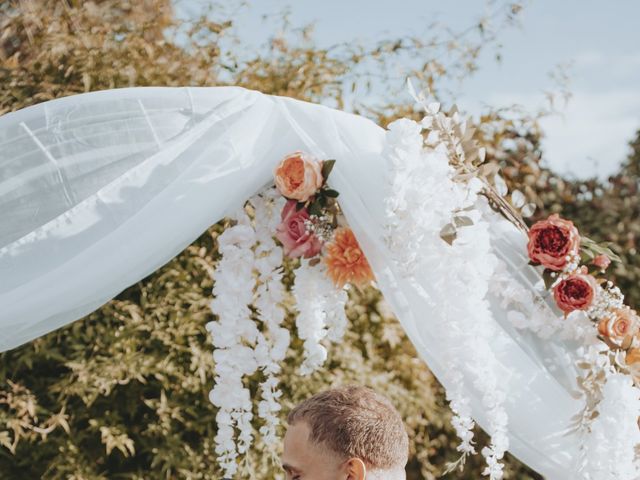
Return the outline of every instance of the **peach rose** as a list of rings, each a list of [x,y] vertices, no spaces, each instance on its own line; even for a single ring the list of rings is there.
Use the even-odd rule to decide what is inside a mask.
[[[319,190],[323,183],[322,172],[322,162],[310,155],[300,151],[296,151],[283,159],[276,168],[274,172],[275,182],[276,186],[282,195],[289,199],[293,199],[301,202],[305,202]]]
[[[629,372],[633,377],[636,384],[640,386],[640,348],[630,348],[625,355],[625,362],[628,368],[629,368]]]
[[[598,286],[594,277],[588,274],[581,273],[577,273],[569,276],[558,283],[553,290],[555,301],[559,308],[565,313],[569,313],[575,310],[586,310],[591,306]]]
[[[628,365],[640,364],[640,348],[631,348],[626,352],[625,359],[625,363]]]
[[[578,253],[580,245],[580,236],[578,230],[571,221],[560,218],[558,214],[553,214],[545,220],[537,222],[532,226],[529,232],[528,253],[532,262],[543,265],[546,268],[556,271],[561,271],[568,263],[566,257]]]
[[[608,256],[604,254],[600,254],[595,257],[592,262],[595,266],[603,270],[606,270],[609,266],[611,264],[611,260]]]
[[[306,207],[296,211],[297,202],[294,200],[288,200],[283,209],[281,215],[281,223],[276,229],[276,237],[283,245],[285,255],[294,258],[302,256],[308,258],[315,256],[321,251],[323,244],[321,240],[312,232],[308,231],[305,222],[310,217]]]
[[[626,307],[614,309],[613,315],[600,321],[598,325],[598,330],[601,335],[616,339],[622,339],[627,336],[632,336],[636,334],[640,326],[640,321],[636,312],[630,308]]]

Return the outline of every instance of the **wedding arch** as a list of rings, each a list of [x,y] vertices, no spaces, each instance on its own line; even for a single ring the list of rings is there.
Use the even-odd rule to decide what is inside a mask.
[[[109,90],[56,99],[0,117],[0,351],[11,349],[87,315],[174,257],[211,225],[226,216],[234,222],[218,239],[222,259],[216,268],[211,309],[216,319],[207,325],[215,348],[216,382],[209,397],[218,410],[217,454],[228,477],[234,474],[238,458],[252,445],[251,419],[255,412],[249,391],[243,387],[242,378],[261,368],[266,375],[256,413],[266,422],[260,433],[266,442],[276,442],[279,362],[283,361],[292,333],[283,328],[281,264],[285,255],[302,257],[292,286],[298,313],[295,333],[304,341],[305,359],[299,370],[305,375],[323,364],[328,343],[339,340],[347,326],[344,308],[350,283],[375,282],[419,353],[448,392],[462,458],[475,452],[472,430],[476,421],[491,437],[491,444],[482,450],[489,479],[502,479],[501,459],[507,450],[549,479],[639,479],[640,410],[638,317],[623,302],[623,294],[603,276],[613,253],[583,237],[568,220],[553,216],[529,228],[522,218],[529,208],[518,191],[509,193],[497,172],[480,174],[485,152],[475,144],[471,127],[457,111],[442,112],[439,105],[412,91],[425,116],[421,122],[399,119],[385,129],[364,118],[318,105],[235,87],[146,87]]]

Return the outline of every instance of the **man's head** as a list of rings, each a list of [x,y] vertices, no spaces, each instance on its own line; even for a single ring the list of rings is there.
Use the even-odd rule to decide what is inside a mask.
[[[401,417],[389,400],[370,389],[358,386],[348,386],[319,393],[301,403],[290,412],[288,418],[289,427],[285,436],[282,463],[289,480],[364,480],[402,480],[406,479],[404,469],[408,459],[408,437]]]

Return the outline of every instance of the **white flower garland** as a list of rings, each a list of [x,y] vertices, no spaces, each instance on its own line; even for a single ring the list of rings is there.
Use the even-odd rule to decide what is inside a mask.
[[[640,476],[640,461],[637,456],[637,452],[628,445],[640,445],[640,431],[637,424],[640,407],[640,390],[634,386],[631,378],[627,375],[617,372],[609,375],[604,386],[602,400],[599,405],[599,414],[591,424],[590,432],[586,440],[585,449],[587,453],[584,480],[637,480]]]
[[[289,331],[281,326],[287,314],[283,305],[286,292],[282,282],[283,274],[283,251],[272,238],[279,221],[279,214],[284,204],[284,199],[276,193],[275,189],[269,188],[261,195],[255,196],[249,201],[255,210],[255,229],[258,241],[255,253],[256,257],[255,266],[258,272],[258,284],[255,291],[254,304],[257,309],[259,319],[265,326],[265,333],[259,333],[256,348],[256,355],[259,366],[263,369],[266,379],[260,384],[262,400],[258,403],[258,416],[265,421],[260,430],[263,440],[268,447],[275,449],[278,443],[277,428],[279,424],[278,412],[281,408],[279,400],[282,394],[278,387],[277,375],[281,370],[280,362],[285,358],[290,339]]]
[[[640,431],[637,425],[637,418],[640,411],[640,389],[634,386],[631,377],[616,371],[612,362],[613,355],[605,344],[598,339],[594,332],[595,326],[585,311],[575,310],[564,319],[550,308],[541,296],[549,294],[541,279],[536,289],[528,289],[515,279],[515,272],[501,259],[491,282],[491,292],[502,299],[501,307],[508,309],[507,318],[516,328],[530,330],[543,339],[554,338],[577,341],[580,346],[576,354],[576,364],[581,387],[585,398],[585,408],[577,420],[577,428],[583,439],[580,447],[582,462],[579,472],[585,480],[638,480],[640,476],[640,463],[635,454],[636,446],[640,444]],[[523,239],[520,251],[525,259],[526,243]],[[503,226],[508,222],[501,219]],[[506,228],[514,228],[509,224]]]
[[[286,200],[274,189],[270,188],[251,198],[248,203],[254,210],[253,221],[243,208],[235,216],[237,224],[225,230],[218,239],[219,250],[222,256],[213,274],[215,282],[210,308],[219,318],[206,324],[213,341],[216,379],[209,396],[212,403],[219,408],[216,418],[218,429],[215,439],[218,459],[226,477],[232,477],[237,471],[237,457],[246,453],[252,444],[254,434],[252,403],[249,390],[243,385],[243,378],[262,370],[266,378],[260,385],[261,399],[258,403],[258,416],[263,422],[260,433],[266,446],[274,451],[279,441],[277,434],[281,392],[278,387],[278,376],[290,342],[290,332],[281,326],[286,316],[284,302],[287,294],[283,281],[283,250],[275,241],[273,235],[280,221],[280,214]],[[326,349],[320,342],[324,339],[335,342],[341,340],[347,325],[345,307],[348,297],[346,291],[335,287],[326,273],[326,267],[321,263],[311,266],[308,260],[302,260],[301,266],[297,268],[293,292],[299,314],[295,320],[299,335],[304,341],[305,358],[300,368],[302,374],[308,374],[320,367],[326,359]],[[256,321],[252,316],[251,306],[256,308]]]
[[[459,183],[452,180],[454,172],[449,163],[447,148],[441,144],[433,148],[425,148],[420,125],[410,120],[402,119],[390,124],[384,155],[391,168],[391,177],[385,200],[387,220],[385,239],[401,271],[420,292],[422,285],[430,285],[434,291],[433,298],[441,298],[432,314],[441,320],[432,326],[446,345],[449,357],[444,361],[449,367],[445,374],[454,386],[447,392],[454,414],[453,425],[462,441],[458,448],[464,456],[475,452],[473,445],[473,421],[470,416],[469,399],[464,397],[464,377],[458,373],[468,370],[468,365],[473,365],[474,384],[482,396],[483,405],[488,414],[489,427],[492,443],[482,451],[488,465],[483,474],[494,480],[502,479],[502,465],[500,461],[508,447],[507,416],[504,407],[505,393],[495,375],[497,361],[487,343],[495,329],[488,303],[485,298],[496,261],[490,250],[488,226],[477,209],[465,210],[464,228],[457,228],[455,240],[449,246],[441,237],[441,229],[453,221],[454,214],[474,205],[478,199],[479,184],[475,182]],[[454,292],[467,292],[463,298],[458,296],[451,303],[445,300]],[[415,280],[415,271],[420,271],[420,284]]]
[[[307,375],[318,369],[325,362],[327,355],[327,350],[320,342],[325,338],[336,343],[343,337],[347,322],[345,307],[348,297],[346,291],[335,287],[327,274],[323,263],[311,265],[309,260],[301,259],[301,264],[295,271],[295,278],[293,288],[293,292],[298,312],[296,323],[299,338],[304,339],[304,359],[299,371],[303,375]]]
[[[256,241],[256,235],[245,213],[236,225],[224,231],[218,238],[219,251],[223,254],[214,272],[215,283],[212,292],[215,298],[210,303],[211,309],[219,318],[207,324],[215,349],[213,353],[216,373],[215,384],[209,395],[210,400],[219,410],[216,416],[218,430],[215,438],[218,460],[227,477],[232,477],[237,471],[237,456],[247,451],[253,438],[252,417],[252,402],[249,390],[242,383],[243,376],[252,374],[259,368],[253,349],[246,344],[255,344],[259,333],[255,323],[252,319],[249,306],[252,302],[255,282],[253,273],[255,256],[252,248]],[[238,442],[235,442],[235,428],[239,429]]]

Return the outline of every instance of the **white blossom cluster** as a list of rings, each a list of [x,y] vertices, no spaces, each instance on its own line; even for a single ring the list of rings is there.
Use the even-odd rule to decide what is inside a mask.
[[[227,478],[237,473],[238,457],[247,452],[253,441],[253,404],[249,390],[243,385],[243,378],[262,370],[265,379],[260,385],[261,398],[257,406],[258,417],[264,422],[259,431],[266,446],[275,450],[277,442],[278,413],[281,409],[278,375],[290,343],[290,332],[282,326],[286,316],[284,304],[287,293],[283,280],[283,250],[275,241],[274,236],[285,200],[275,189],[269,188],[247,201],[254,213],[251,218],[243,207],[235,216],[237,224],[225,230],[218,239],[218,246],[221,257],[213,274],[215,281],[210,307],[217,319],[207,324],[214,345],[215,385],[209,395],[211,402],[219,408],[216,418],[218,429],[215,439],[218,458]],[[299,313],[296,322],[299,336],[304,340],[305,358],[300,368],[302,374],[310,373],[322,365],[326,358],[326,349],[320,342],[324,339],[335,342],[341,340],[347,325],[345,306],[348,298],[346,290],[335,287],[326,273],[324,263],[310,265],[308,260],[302,260],[301,266],[297,268],[293,291]]]
[[[442,340],[447,357],[443,359],[448,397],[455,415],[453,424],[462,442],[458,448],[464,456],[473,452],[473,421],[470,416],[469,384],[473,384],[487,415],[492,443],[482,451],[488,465],[483,473],[493,480],[499,480],[503,477],[501,460],[508,446],[507,417],[504,407],[505,392],[495,372],[499,371],[498,362],[490,346],[490,339],[495,333],[495,326],[486,296],[497,259],[492,255],[488,227],[479,210],[474,207],[478,199],[479,183],[472,181],[466,183],[453,181],[454,171],[450,164],[446,147],[441,144],[429,149],[425,147],[420,124],[406,118],[390,123],[384,155],[392,172],[385,199],[386,213],[386,242],[399,269],[417,291],[429,289],[429,296],[435,300],[429,315],[439,320],[429,324],[429,330]],[[455,238],[450,245],[441,238],[441,230],[453,221],[455,215],[464,210],[465,226],[455,230]]]
[[[637,423],[640,410],[640,389],[634,386],[630,376],[617,372],[609,375],[604,386],[602,397],[598,410],[599,414],[590,425],[590,431],[586,438],[584,448],[587,453],[585,457],[584,480],[637,480],[640,476],[640,460],[630,445],[640,445],[640,431]]]
[[[210,304],[211,310],[218,316],[217,320],[208,323],[207,328],[211,335],[214,347],[215,375],[215,384],[209,395],[210,401],[219,409],[216,418],[218,428],[215,440],[219,463],[225,473],[225,477],[233,477],[237,470],[237,456],[247,451],[253,439],[252,415],[252,403],[250,392],[243,384],[243,377],[254,373],[259,368],[252,345],[256,343],[259,331],[251,316],[250,304],[253,300],[255,280],[253,271],[255,258],[252,248],[256,241],[256,234],[245,215],[238,224],[225,230],[218,239],[218,247],[222,256],[214,272],[215,283],[212,291],[214,298]],[[235,434],[236,427],[240,431],[236,443]]]
[[[579,474],[586,480],[640,480],[640,465],[634,455],[635,446],[640,444],[640,431],[637,425],[638,412],[640,412],[640,389],[634,387],[631,377],[615,370],[609,347],[599,340],[592,318],[602,318],[609,308],[622,306],[623,297],[620,291],[610,283],[605,284],[606,288],[598,287],[598,292],[594,306],[588,311],[576,310],[568,314],[565,319],[555,307],[555,303],[537,272],[538,281],[534,285],[534,276],[528,276],[536,269],[527,265],[526,240],[506,219],[497,219],[492,226],[504,237],[511,236],[515,246],[505,258],[500,259],[490,285],[491,293],[501,300],[501,307],[508,311],[507,318],[515,328],[531,330],[544,340],[553,339],[575,341],[578,347],[574,355],[579,387],[584,396],[585,407],[578,422],[577,428],[584,439],[580,447],[584,461]],[[522,278],[529,278],[530,284],[528,289]],[[513,267],[521,264],[521,269]],[[578,266],[572,265],[574,271]]]
[[[278,375],[281,370],[280,363],[285,357],[290,341],[289,331],[281,326],[287,314],[283,305],[286,293],[283,281],[283,252],[281,247],[276,244],[273,234],[279,222],[279,213],[282,209],[285,201],[283,197],[276,195],[276,189],[267,189],[264,194],[255,196],[249,201],[255,210],[255,230],[257,237],[255,267],[258,273],[258,279],[253,301],[258,313],[258,318],[265,327],[258,335],[255,351],[259,368],[263,369],[265,379],[260,385],[262,398],[258,405],[258,416],[265,422],[260,431],[265,445],[274,449],[279,441],[276,430],[279,423],[278,413],[281,408],[279,400],[282,394],[278,387]]]
[[[322,262],[311,265],[308,259],[302,259],[300,265],[295,271],[293,290],[297,310],[296,325],[299,338],[304,339],[304,359],[300,369],[301,375],[307,375],[318,369],[326,361],[327,351],[321,342],[326,337],[329,341],[337,342],[343,337],[347,324],[345,307],[348,297],[346,290],[335,287],[326,272],[326,268]]]
[[[568,314],[566,319],[557,311],[554,300],[544,285],[543,280],[538,278],[536,283],[532,278],[528,287],[523,282],[522,277],[517,278],[518,272],[513,267],[514,261],[521,265],[523,270],[532,268],[527,263],[526,247],[522,243],[522,250],[517,253],[518,258],[513,258],[513,251],[510,251],[511,259],[500,258],[490,284],[490,292],[497,298],[501,299],[501,307],[507,311],[507,318],[515,328],[530,330],[543,339],[575,340],[584,345],[590,345],[598,341],[594,331],[594,325],[585,311],[577,310]],[[512,231],[504,231],[505,236],[509,233],[520,235],[506,219],[497,219],[493,223],[493,227],[497,230],[503,228],[508,224]]]
[[[451,388],[446,390],[446,398],[450,403],[450,407],[454,415],[451,421],[452,425],[461,441],[456,448],[464,456],[476,453],[473,440],[473,431],[475,423],[471,416],[470,399],[464,396],[460,388],[464,383],[463,375],[459,372],[452,372],[452,384],[458,388],[456,392]]]
[[[587,312],[590,318],[597,320],[611,317],[612,310],[622,308],[625,306],[624,301],[624,296],[619,287],[614,285],[612,281],[606,281],[603,286],[598,286],[598,293]]]

